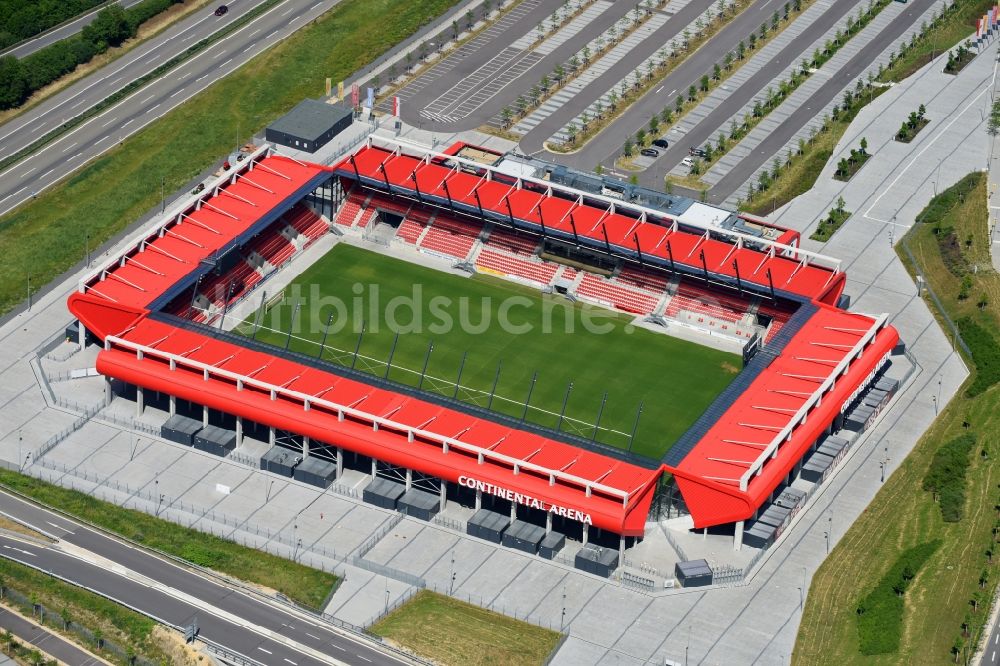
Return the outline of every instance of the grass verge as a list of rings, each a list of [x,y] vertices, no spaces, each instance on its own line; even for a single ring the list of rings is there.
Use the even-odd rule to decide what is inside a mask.
[[[29,596],[31,603],[39,603],[51,612],[56,612],[62,617],[120,646],[130,648],[134,653],[159,662],[167,657],[163,649],[153,634],[157,624],[147,617],[98,595],[60,580],[22,564],[0,557],[0,584],[12,587],[23,595]],[[112,653],[102,650],[94,643],[90,643],[86,648],[117,664],[127,663]],[[82,642],[79,636],[64,630],[64,626],[58,619],[54,625],[50,616],[45,624],[70,638],[74,642]],[[17,608],[27,615],[34,615],[29,603],[24,608],[8,599],[4,602]]]
[[[358,369],[452,398],[458,373],[462,371],[459,399],[531,422],[590,438],[600,411],[598,441],[658,460],[736,375],[741,364],[738,356],[631,326],[632,317],[601,308],[540,295],[538,291],[485,275],[467,278],[449,274],[341,243],[285,288],[285,300],[262,317],[256,339],[317,358],[323,343],[323,358],[350,367],[360,340]],[[296,302],[301,304],[297,309],[294,338],[287,336]],[[640,401],[645,403],[633,442],[631,438]],[[252,334],[255,315],[240,327],[245,334]],[[335,321],[328,335],[323,331],[331,313]],[[524,410],[524,402],[530,390],[530,409]],[[426,361],[426,380],[419,379]],[[495,399],[489,401],[495,383]]]
[[[814,577],[800,628],[793,658],[794,664],[949,664],[971,656],[986,620],[998,576],[996,561],[1000,470],[993,460],[1000,452],[1000,442],[988,433],[1000,432],[1000,392],[995,385],[972,396],[960,393],[947,406],[828,557]],[[985,177],[977,172],[935,198],[919,217],[908,238],[917,263],[952,319],[971,316],[994,337],[1000,325],[995,308],[981,309],[958,298],[958,279],[947,266],[934,227],[954,228],[960,239],[972,235],[973,243],[959,250],[967,268],[988,254]],[[857,603],[875,587],[904,552],[930,540],[941,541],[905,594],[903,619],[898,628],[898,646],[880,657],[863,656],[857,629]],[[981,435],[966,469],[965,498],[961,520],[947,523],[934,493],[923,489],[924,480],[941,447],[966,434]],[[1000,277],[989,269],[977,271],[977,286],[992,290],[1000,288]],[[912,274],[915,267],[903,256]]]
[[[370,628],[373,633],[386,638],[438,663],[450,666],[536,666],[543,663],[560,638],[558,633],[523,622],[444,596],[423,590],[406,603]]]
[[[0,314],[8,311],[25,297],[28,277],[35,285],[47,283],[84,257],[87,233],[92,247],[118,233],[159,201],[161,177],[169,191],[176,190],[233,147],[235,126],[250,130],[262,127],[306,97],[323,94],[326,76],[338,80],[359,69],[455,4],[453,0],[415,0],[402,6],[392,0],[346,0],[325,15],[157,121],[14,212],[0,218],[0,254],[6,258],[0,266]]]
[[[244,581],[276,590],[304,606],[318,609],[338,580],[334,575],[155,517],[94,498],[81,492],[67,489],[11,471],[0,470],[0,484],[42,503],[149,547]]]

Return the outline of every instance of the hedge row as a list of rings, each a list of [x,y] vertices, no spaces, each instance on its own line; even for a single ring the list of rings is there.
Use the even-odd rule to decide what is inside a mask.
[[[903,596],[908,587],[926,561],[941,544],[939,539],[912,547],[903,552],[873,590],[860,601],[856,610],[860,652],[864,655],[890,654],[898,650],[902,628],[904,607]]]
[[[101,4],[104,0],[0,0],[0,15],[3,19],[0,29],[0,50],[35,36],[65,21],[81,14]]]
[[[929,468],[923,478],[923,490],[936,494],[944,522],[957,522],[961,520],[964,512],[966,485],[966,472],[970,462],[970,454],[976,443],[976,436],[970,433],[965,433],[941,446],[935,453]]]
[[[83,29],[80,34],[55,43],[19,60],[13,56],[0,57],[0,110],[19,107],[36,91],[72,71],[79,65],[87,63],[94,57],[134,36],[142,23],[182,0],[146,0],[126,10],[119,5],[112,5],[100,11],[94,21]]]
[[[970,317],[964,317],[955,321],[961,336],[969,348],[975,368],[975,377],[966,390],[966,395],[971,398],[979,395],[1000,381],[1000,344],[992,333],[986,328],[976,322]]]

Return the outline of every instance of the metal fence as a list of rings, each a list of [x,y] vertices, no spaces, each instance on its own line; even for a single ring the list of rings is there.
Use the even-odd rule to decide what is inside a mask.
[[[69,632],[76,635],[86,644],[91,645],[110,653],[122,660],[140,666],[156,666],[156,663],[121,646],[86,627],[52,610],[16,589],[0,584],[0,597],[5,599],[30,616],[40,625],[52,627],[60,631]]]
[[[371,619],[366,623],[366,627],[370,627],[377,623],[413,598],[422,588],[410,587],[392,603],[387,603],[383,610],[379,612]]]
[[[453,519],[440,515],[436,515],[432,520],[433,524],[441,526],[463,534],[466,532],[467,526],[466,522]]]

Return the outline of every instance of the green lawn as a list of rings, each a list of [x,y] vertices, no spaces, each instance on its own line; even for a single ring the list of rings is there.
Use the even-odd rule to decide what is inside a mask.
[[[149,547],[247,582],[274,589],[301,604],[313,608],[319,608],[338,580],[334,575],[211,535],[134,510],[123,508],[77,491],[64,488],[14,472],[0,469],[0,484],[40,502]]]
[[[917,261],[951,317],[971,319],[994,340],[990,343],[973,346],[973,358],[968,360],[974,374],[886,482],[867,509],[850,528],[813,578],[793,657],[793,664],[944,664],[970,657],[988,614],[987,600],[992,598],[999,577],[996,539],[1000,533],[1000,467],[994,462],[1000,454],[996,433],[1000,432],[1000,392],[989,364],[981,365],[976,353],[983,347],[988,361],[996,347],[1000,320],[994,300],[981,309],[976,305],[981,293],[992,295],[1000,292],[1000,277],[991,270],[976,270],[969,298],[959,299],[961,279],[955,273],[969,273],[971,265],[988,263],[985,175],[976,173],[934,198],[907,237]],[[940,543],[907,588],[902,604],[902,621],[898,628],[898,647],[884,655],[862,655],[857,608],[907,550],[924,546],[936,540]],[[965,500],[959,521],[945,522],[939,498],[924,489],[924,481],[941,448],[966,435],[977,436],[964,481]],[[967,391],[985,371],[995,383],[972,396]],[[885,623],[881,631],[893,631],[894,623]],[[952,235],[962,241],[952,244]]]
[[[234,148],[237,130],[242,141],[305,98],[322,96],[327,76],[337,81],[353,73],[455,4],[455,0],[345,0],[325,15],[173,111],[15,211],[0,218],[0,284],[0,315],[25,298],[29,280],[36,289],[83,259],[88,241],[91,248],[122,230],[159,202],[161,177],[168,192],[174,191]]]
[[[448,666],[537,666],[543,663],[558,641],[560,634],[440,595],[424,590],[372,627],[371,631],[438,663]]]
[[[319,353],[324,326],[332,312],[336,319],[326,340],[323,358],[350,366],[364,318],[365,332],[361,339],[358,368],[383,377],[397,330],[400,334],[388,375],[392,380],[417,386],[430,342],[434,343],[422,388],[452,396],[464,352],[468,352],[462,374],[459,398],[485,407],[501,362],[493,409],[520,418],[534,372],[538,373],[527,418],[533,422],[556,428],[569,382],[573,383],[562,429],[590,438],[605,391],[609,394],[600,424],[599,441],[627,449],[640,402],[644,403],[632,451],[659,459],[737,374],[741,361],[738,356],[633,327],[628,316],[555,297],[540,296],[538,291],[486,276],[461,277],[341,244],[302,274],[284,293],[286,298],[263,317],[257,339],[313,356]],[[298,311],[295,334],[289,342],[287,335],[297,293],[305,301]],[[248,336],[253,330],[253,315],[239,329]]]

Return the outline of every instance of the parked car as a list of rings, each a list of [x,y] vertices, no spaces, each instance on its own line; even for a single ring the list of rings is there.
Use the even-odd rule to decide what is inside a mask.
[[[701,157],[705,157],[708,153],[703,149],[695,147],[691,147],[688,153],[692,156]]]
[[[693,158],[689,156],[690,157],[686,157],[682,160],[681,164],[686,167],[690,167],[694,164]]]
[[[649,157],[659,157],[659,151],[653,148],[645,148],[640,151],[641,155]]]
[[[669,147],[668,140],[660,138],[653,141],[652,145],[656,147],[665,149]]]
[[[220,17],[224,15],[228,12],[228,7],[225,5],[219,5],[214,12],[214,16]]]

